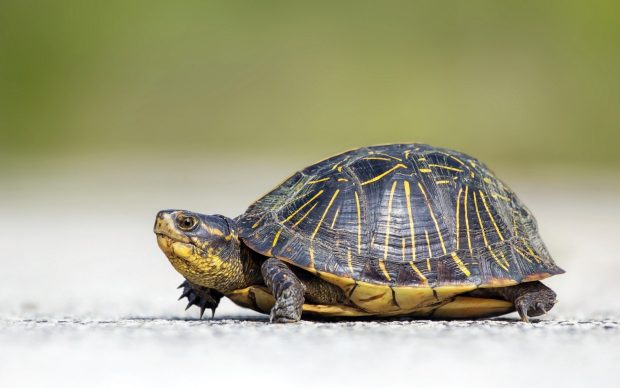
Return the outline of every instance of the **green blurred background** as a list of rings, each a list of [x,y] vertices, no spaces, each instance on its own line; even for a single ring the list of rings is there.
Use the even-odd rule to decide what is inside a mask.
[[[620,3],[613,1],[373,1],[305,2],[275,1],[21,1],[0,0],[0,157],[2,169],[42,164],[53,158],[81,158],[100,155],[132,155],[136,157],[214,154],[224,153],[254,157],[308,155],[310,161],[359,145],[394,142],[423,142],[459,149],[491,163],[506,165],[619,166],[620,133]]]

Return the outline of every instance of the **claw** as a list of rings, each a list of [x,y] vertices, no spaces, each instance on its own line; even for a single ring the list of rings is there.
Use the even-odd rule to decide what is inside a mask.
[[[177,289],[179,289],[185,287],[186,283],[187,282],[183,282],[182,284],[177,287]]]
[[[177,299],[180,300],[185,297],[187,297],[192,293],[192,289],[190,288],[185,288],[181,296]]]
[[[528,308],[521,302],[519,302],[515,304],[516,309],[522,321],[526,323],[530,323],[527,313]]]
[[[186,311],[194,304],[191,302],[189,302],[186,307],[185,309]]]
[[[536,307],[541,310],[545,315],[547,312],[547,310],[545,308],[543,303],[542,302],[538,302],[537,304],[536,302]]]

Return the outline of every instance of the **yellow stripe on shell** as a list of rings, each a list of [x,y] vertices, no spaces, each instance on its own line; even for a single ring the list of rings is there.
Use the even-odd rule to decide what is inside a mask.
[[[508,269],[499,259],[495,254],[493,250],[489,244],[488,243],[483,223],[480,214],[478,206],[477,197],[475,192],[473,193],[474,199],[475,209],[476,211],[483,238],[484,243],[493,258],[497,263],[500,267],[507,271],[508,271]]]
[[[457,196],[456,207],[456,224],[455,228],[456,232],[456,250],[459,250],[460,244],[460,200],[462,192],[462,188],[460,188],[460,189]]]
[[[333,229],[338,217],[341,207],[339,206],[336,211],[331,224],[330,227],[332,229]]]
[[[297,209],[284,220],[283,223],[290,221],[296,214],[313,201],[321,195],[324,191],[325,190],[320,190],[318,193],[300,207]]]
[[[385,263],[387,259],[389,246],[391,215],[394,194],[396,186],[398,182],[394,181],[392,185],[388,201],[387,217],[386,224],[386,230],[384,246],[384,255],[383,260],[381,260],[379,264],[382,271],[387,280],[391,282],[391,278],[386,268]]]
[[[449,166],[442,165],[436,164],[428,164],[429,167],[433,167],[438,168],[450,170],[450,171],[463,172],[463,170],[461,169]]]
[[[304,214],[301,218],[294,223],[293,226],[294,227],[300,224],[314,209],[319,203],[320,202],[317,202],[305,213]]]
[[[471,273],[464,263],[462,261],[455,252],[452,252],[451,255],[454,261],[462,272],[468,277],[472,274]]]
[[[393,171],[399,168],[405,168],[407,167],[403,164],[399,163],[388,170],[382,173],[375,177],[361,183],[360,185],[366,185],[377,181],[384,177]]]
[[[362,254],[361,253],[361,214],[359,198],[357,191],[354,192],[355,196],[356,205],[357,213],[357,235],[358,233],[357,240],[357,247],[358,255]]]
[[[483,192],[479,191],[480,196],[482,200],[487,213],[489,216],[500,239],[503,241],[505,240],[488,206]]]
[[[410,188],[409,181],[405,180],[403,182],[406,197],[407,205],[408,217],[410,229],[411,244],[412,250],[412,261],[415,262],[416,260],[415,233],[415,227],[413,218],[412,213],[412,209],[410,195]]]
[[[314,180],[307,182],[307,184],[314,184],[330,180],[330,177],[327,177],[325,178]]]
[[[464,215],[466,226],[466,232],[467,236],[468,246],[470,253],[470,255],[473,255],[473,251],[471,241],[469,224],[468,211],[468,207],[467,203],[468,199],[468,186],[465,187],[464,208]]]
[[[427,266],[427,270],[430,271],[431,269],[430,261],[430,257],[432,257],[432,253],[429,236],[427,230],[424,230],[427,246],[429,256],[426,260]]]
[[[351,251],[350,248],[347,248],[347,260],[348,266],[350,270],[351,274],[353,274],[353,270],[352,261]]]
[[[444,256],[447,252],[444,242],[442,234],[440,230],[438,222],[436,218],[432,209],[432,207],[428,199],[428,197],[421,183],[419,182],[418,181],[418,186],[424,197],[431,216],[435,225],[440,241]]]
[[[272,243],[272,248],[276,246],[279,238],[282,232],[283,228],[281,227],[276,233]]]
[[[331,199],[321,217],[316,227],[311,236],[310,240],[313,240],[317,233],[326,215],[340,191],[340,189],[337,189]]]

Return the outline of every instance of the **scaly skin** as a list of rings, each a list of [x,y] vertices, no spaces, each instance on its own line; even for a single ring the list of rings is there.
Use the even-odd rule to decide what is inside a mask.
[[[276,303],[272,309],[270,317],[271,322],[282,323],[298,322],[301,318],[302,308],[304,301],[305,288],[301,282],[286,264],[279,260],[274,258],[269,258],[263,264],[261,268],[265,283],[276,299]]]
[[[542,315],[546,313],[553,307],[556,302],[556,293],[539,281],[522,283],[514,286],[495,288],[487,288],[479,289],[469,292],[467,295],[475,297],[500,299],[508,301],[513,303],[522,320],[529,323],[529,317],[534,317]]]

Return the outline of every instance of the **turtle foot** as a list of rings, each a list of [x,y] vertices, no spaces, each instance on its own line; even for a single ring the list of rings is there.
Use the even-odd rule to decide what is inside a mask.
[[[532,287],[532,289],[525,288],[521,294],[514,299],[515,308],[524,322],[529,322],[529,317],[536,317],[547,313],[556,303],[556,296],[555,292],[539,283],[542,287]]]
[[[224,295],[215,290],[205,287],[194,285],[186,280],[178,288],[183,288],[182,294],[178,299],[187,298],[188,302],[186,310],[192,306],[196,306],[200,308],[200,318],[201,320],[207,307],[212,310],[212,319],[219,304],[220,300]]]

